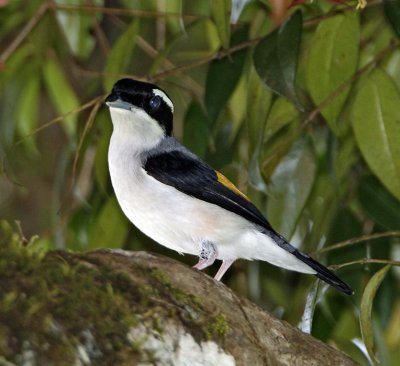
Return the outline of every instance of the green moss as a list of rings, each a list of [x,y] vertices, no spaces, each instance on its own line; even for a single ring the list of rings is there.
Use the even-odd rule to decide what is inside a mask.
[[[127,335],[131,327],[142,324],[163,334],[165,321],[169,318],[178,319],[197,340],[224,337],[228,328],[223,314],[211,319],[197,298],[172,284],[168,275],[159,270],[153,270],[149,273],[148,268],[137,266],[117,270],[119,263],[105,263],[101,257],[57,251],[45,253],[36,247],[27,245],[16,234],[10,233],[0,242],[0,353],[8,361],[17,363],[24,351],[32,349],[39,364],[73,364],[77,358],[77,346],[83,346],[93,363],[99,365],[123,362],[129,353],[130,360],[152,358],[147,353],[134,345],[128,340]]]
[[[208,328],[208,334],[210,338],[214,338],[214,336],[221,338],[224,338],[228,332],[229,331],[229,327],[224,314],[219,314],[213,318],[208,325],[207,330]]]
[[[0,354],[10,361],[15,363],[27,347],[34,349],[38,359],[43,363],[50,359],[57,364],[56,354],[60,356],[63,364],[73,363],[76,358],[76,347],[87,343],[84,334],[89,333],[93,335],[94,348],[98,350],[97,354],[104,363],[115,361],[115,356],[121,348],[129,346],[126,336],[130,327],[137,324],[137,314],[130,301],[125,298],[125,292],[139,293],[125,275],[119,273],[113,277],[107,276],[96,268],[76,262],[68,253],[54,252],[46,254],[37,252],[28,246],[24,246],[17,236],[8,235],[0,244],[0,322],[1,326],[0,337]],[[109,353],[113,359],[106,360]],[[89,355],[95,359],[97,355]]]
[[[160,283],[163,285],[163,291],[167,292],[161,295],[162,298],[170,298],[172,302],[174,302],[179,305],[180,313],[176,315],[176,307],[170,309],[175,313],[168,314],[172,317],[179,316],[184,323],[190,328],[190,333],[198,340],[206,339],[209,340],[217,340],[225,337],[225,336],[229,330],[229,327],[224,314],[220,314],[210,319],[207,312],[203,309],[200,301],[195,296],[186,293],[181,289],[173,286],[170,281],[167,275],[156,268],[152,273],[153,277]]]
[[[173,286],[168,276],[164,273],[158,269],[154,269],[152,272],[153,277],[160,283],[164,286],[164,290],[167,290],[169,297],[171,297],[178,303],[189,306],[193,308],[193,310],[200,310],[201,307],[199,302],[194,295],[185,293],[182,289]]]

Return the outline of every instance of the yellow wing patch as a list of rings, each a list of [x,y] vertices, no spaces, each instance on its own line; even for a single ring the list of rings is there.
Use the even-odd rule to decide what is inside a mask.
[[[218,182],[219,182],[230,190],[244,198],[249,201],[250,201],[248,197],[243,193],[227,178],[221,173],[219,171],[215,171],[217,175],[217,178]]]

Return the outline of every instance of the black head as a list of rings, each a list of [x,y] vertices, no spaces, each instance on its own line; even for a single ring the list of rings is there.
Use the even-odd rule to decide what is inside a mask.
[[[108,105],[120,108],[130,109],[130,106],[142,109],[151,117],[158,122],[163,129],[164,129],[167,136],[171,136],[173,125],[173,106],[171,101],[167,94],[160,88],[153,84],[125,78],[117,81],[114,85],[110,95],[105,100]]]

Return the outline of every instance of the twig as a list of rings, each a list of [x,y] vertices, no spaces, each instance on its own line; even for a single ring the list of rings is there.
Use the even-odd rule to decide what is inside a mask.
[[[99,45],[100,50],[102,51],[103,55],[107,56],[111,48],[108,40],[105,34],[98,21],[96,21],[93,26],[94,33],[96,38]]]
[[[137,77],[135,78],[151,82],[156,82],[162,80],[171,75],[178,74],[196,67],[200,66],[216,59],[221,59],[246,48],[254,45],[262,38],[256,38],[241,43],[234,46],[230,48],[210,55],[198,60],[194,61],[194,62],[171,68],[165,71],[163,71],[143,79],[144,78]],[[121,78],[126,77],[132,77],[132,75],[120,73],[115,73],[111,74],[93,70],[81,70],[88,74],[96,76],[113,76]]]
[[[39,21],[50,7],[50,2],[45,2],[39,7],[37,11],[16,37],[6,49],[2,53],[0,56],[0,63],[5,63],[7,60],[19,46],[30,33],[33,29],[38,23]]]
[[[8,152],[4,154],[1,160],[1,169],[0,173],[4,174],[7,179],[14,184],[21,185],[20,183],[16,182],[7,175],[6,164],[7,158],[12,151],[28,138],[33,136],[45,129],[57,123],[61,122],[65,118],[69,116],[80,112],[90,107],[98,102],[98,100],[105,97],[104,95],[98,97],[69,112],[55,118],[44,124],[30,133],[24,136],[12,145]]]
[[[338,87],[331,93],[317,106],[311,111],[303,122],[301,126],[303,128],[317,116],[324,107],[325,107],[334,99],[345,89],[350,85],[372,66],[377,63],[381,60],[391,51],[395,49],[399,46],[399,42],[394,42],[384,49],[373,59],[361,68],[355,72],[352,76]]]
[[[181,73],[190,69],[200,66],[216,59],[221,59],[244,49],[252,46],[259,42],[261,38],[254,38],[256,39],[251,39],[244,42],[238,44],[230,48],[210,55],[195,61],[191,63],[172,68],[168,70],[158,73],[149,78],[149,81],[156,81],[161,80],[169,76],[176,74]]]
[[[137,38],[137,42],[138,46],[150,56],[154,58],[158,57],[159,56],[159,52],[154,48],[145,40],[142,37],[138,36]],[[185,74],[181,76],[187,81],[188,86],[190,86],[196,95],[200,98],[202,95],[203,91],[203,87],[196,82],[190,75]],[[169,59],[165,58],[163,58],[163,63],[168,67],[171,69],[175,67],[176,67]]]
[[[380,259],[362,258],[364,259],[356,260],[340,264],[334,265],[329,266],[330,269],[335,270],[339,269],[356,264],[362,264],[360,265],[367,264],[375,263],[378,264],[389,264],[395,266],[400,266],[400,261],[388,260],[384,259]]]
[[[176,17],[180,17],[184,18],[188,20],[193,20],[204,19],[208,18],[207,16],[183,14],[179,13],[147,11],[134,9],[112,8],[100,7],[94,6],[78,5],[58,4],[54,4],[55,10],[60,11],[70,11],[85,12],[93,14],[94,13],[100,13],[108,15],[118,15],[129,16],[146,17],[155,18]]]
[[[84,130],[80,139],[75,153],[72,170],[72,176],[70,189],[71,191],[75,181],[75,180],[77,164],[78,162],[80,151],[87,133],[90,129],[92,126],[96,116],[99,109],[102,104],[103,97],[102,96],[97,98],[97,101],[92,110],[85,125],[85,126]]]
[[[76,171],[81,149],[86,136],[88,131],[90,130],[92,126],[98,111],[102,104],[103,96],[96,98],[97,101],[90,113],[85,125],[83,132],[79,140],[78,145],[76,149],[72,166],[72,171],[70,183],[67,193],[64,198],[60,205],[58,212],[58,215],[62,211],[67,199],[69,195],[72,191],[75,184],[76,178]]]
[[[24,234],[22,228],[21,221],[19,220],[15,220],[16,227],[18,232],[18,234],[23,245],[26,246],[29,242],[29,241]]]
[[[389,232],[371,234],[365,235],[359,237],[346,240],[315,251],[310,254],[319,254],[346,247],[355,244],[360,243],[371,240],[387,237],[400,237],[400,231],[387,231]]]
[[[313,121],[323,108],[330,103],[333,99],[358,78],[372,66],[377,63],[381,60],[391,51],[395,49],[399,46],[400,42],[395,42],[390,45],[384,49],[373,59],[361,68],[354,73],[351,78],[350,78],[343,83],[330,94],[317,106],[310,112],[302,123],[293,131],[292,135],[286,141],[290,142],[294,140],[299,132],[305,128],[309,123]],[[282,151],[286,148],[285,144],[280,144],[282,145],[277,146],[273,152],[271,152],[270,157],[262,163],[262,168],[269,164],[270,160],[277,154]]]
[[[355,10],[354,6],[347,6],[345,7],[340,9],[336,9],[326,14],[320,15],[309,19],[304,22],[304,26],[307,27],[312,26],[319,23],[321,21],[338,15],[344,12],[351,11],[355,11]],[[367,6],[367,7],[371,7],[377,5],[379,5],[383,2],[380,0],[369,0]]]

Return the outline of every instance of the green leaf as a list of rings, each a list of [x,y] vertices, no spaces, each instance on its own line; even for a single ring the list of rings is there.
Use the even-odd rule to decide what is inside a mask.
[[[246,50],[242,50],[233,54],[232,57],[226,57],[222,59],[213,61],[210,65],[207,75],[205,95],[205,103],[211,125],[213,124],[217,118],[221,109],[224,107],[230,97],[238,82],[242,73],[246,57]],[[242,28],[232,36],[232,44],[234,45],[244,41],[247,37],[247,28]]]
[[[175,34],[185,30],[185,25],[182,16],[182,0],[168,0],[165,4],[165,11],[168,13],[180,14],[180,16],[175,16],[167,17],[167,22],[168,28],[171,33],[171,34]]]
[[[209,133],[208,124],[208,119],[204,111],[200,105],[196,102],[192,102],[189,107],[186,113],[185,120],[184,128],[183,141],[184,145],[201,157],[204,157],[207,150]]]
[[[378,69],[369,75],[363,78],[356,95],[353,107],[352,114],[353,127],[358,146],[364,158],[373,172],[393,195],[400,199],[400,117],[398,111],[400,103],[400,94],[393,82],[383,71]]]
[[[384,6],[383,4],[385,14],[387,18],[392,26],[398,37],[400,37],[400,2],[396,0],[384,0]]]
[[[278,94],[284,96],[297,105],[299,104],[296,93],[295,82],[298,59],[302,30],[302,15],[300,10],[297,10],[286,22],[277,29],[265,37],[259,42],[254,51],[253,60],[255,68],[258,74],[268,87]]]
[[[109,111],[101,110],[96,118],[96,124],[99,130],[99,139],[97,143],[96,149],[95,166],[95,174],[96,180],[103,192],[107,192],[107,188],[109,181],[108,158],[108,149],[112,132],[112,124],[110,120]]]
[[[252,68],[248,82],[247,89],[248,89],[247,96],[247,125],[249,137],[250,148],[254,149],[259,143],[263,141],[263,134],[271,103],[272,93],[259,78],[253,68]]]
[[[400,50],[396,48],[388,57],[387,62],[385,66],[385,70],[386,72],[392,79],[395,83],[398,89],[400,90],[400,78],[397,76],[400,75]]]
[[[360,326],[364,343],[369,354],[372,359],[375,359],[374,350],[374,338],[372,320],[372,307],[374,298],[379,287],[385,277],[387,273],[391,267],[391,265],[387,265],[373,275],[366,287],[361,300],[360,311]]]
[[[373,220],[386,230],[400,230],[400,202],[392,196],[373,175],[362,178],[358,191],[358,199],[364,212]]]
[[[315,250],[315,243],[318,243],[321,239],[326,236],[332,226],[332,222],[337,211],[341,198],[337,191],[337,183],[332,180],[328,175],[322,172],[320,172],[316,175],[312,190],[305,209],[308,214],[308,216],[313,224],[311,228],[308,228],[309,232],[306,238],[304,249],[309,250]]]
[[[130,224],[124,215],[115,197],[113,197],[108,200],[99,213],[93,226],[90,231],[88,249],[101,248],[121,248],[127,236]]]
[[[80,58],[87,58],[92,51],[96,43],[94,37],[91,36],[91,31],[96,22],[100,20],[98,16],[84,12],[76,11],[68,12],[58,11],[55,12],[56,18],[63,33],[73,54]],[[55,0],[56,3],[66,5],[81,5],[81,0]],[[91,2],[93,6],[103,6],[104,0],[96,0]]]
[[[223,48],[229,48],[230,34],[230,15],[231,9],[232,3],[231,5],[231,0],[213,0],[211,3],[211,11],[212,17],[216,25],[221,42]]]
[[[253,187],[261,191],[266,191],[266,185],[262,176],[260,166],[260,156],[266,121],[270,108],[272,96],[271,92],[260,79],[254,69],[252,67],[247,87],[247,116],[246,120],[247,124],[247,129],[249,137],[249,149],[251,157],[249,168],[249,181]]]
[[[286,99],[281,97],[280,97],[275,100],[273,104],[266,123],[266,127],[264,136],[265,140],[266,140],[272,136],[282,128],[293,121],[299,117],[299,113],[295,106]]]
[[[67,79],[64,71],[58,61],[54,56],[50,56],[45,61],[43,67],[44,82],[48,92],[48,94],[57,112],[61,115],[76,110],[80,105],[78,97],[76,95],[74,90]],[[75,136],[77,123],[77,114],[73,113],[64,118],[62,126],[69,137]]]
[[[37,126],[39,114],[38,115],[39,110],[40,84],[39,74],[32,72],[24,84],[19,99],[18,107],[16,110],[16,116],[17,130],[20,136],[26,136],[33,132]],[[26,141],[30,153],[37,153],[33,138]]]
[[[314,155],[308,143],[303,139],[297,141],[292,147],[287,156],[284,157],[278,165],[271,177],[271,181],[268,187],[269,196],[267,207],[268,218],[274,228],[288,238],[290,238],[294,231],[297,222],[309,196],[315,179],[316,165]]]
[[[118,74],[124,73],[127,69],[130,63],[132,56],[133,51],[136,43],[136,37],[138,33],[139,29],[139,18],[137,17],[131,23],[127,29],[119,38],[111,50],[109,55],[107,61],[105,68],[105,76],[103,81],[104,89],[107,91],[111,90],[112,87],[118,77]]]
[[[200,58],[213,56],[217,52],[221,45],[216,26],[211,20],[205,18],[194,22],[186,26],[186,32],[176,39],[169,47],[167,56],[171,62],[175,63],[186,62],[196,60],[196,61]],[[196,39],[196,43],[192,41]]]
[[[238,21],[240,17],[242,12],[244,9],[250,2],[249,0],[232,0],[232,4],[231,11],[230,21],[232,24],[236,24]]]
[[[308,89],[315,104],[319,105],[328,98],[331,98],[326,106],[320,110],[327,122],[334,133],[339,134],[342,126],[338,122],[338,117],[342,109],[348,95],[350,88],[350,84],[339,93],[333,96],[341,85],[351,78],[356,70],[358,59],[360,36],[360,31],[358,15],[354,12],[347,12],[344,14],[338,15],[323,21],[319,24],[313,38],[308,60],[307,69],[307,83]]]
[[[244,70],[228,102],[230,126],[231,131],[228,143],[233,142],[236,138],[246,118],[247,109],[247,105],[242,101],[246,100],[248,92],[248,79],[245,70]]]
[[[353,135],[350,135],[349,137],[342,139],[336,144],[334,150],[335,156],[333,156],[334,170],[333,171],[338,182],[344,182],[341,185],[341,190],[347,189],[348,177],[350,170],[353,169],[355,163],[358,158],[356,152],[357,148],[355,140]]]

